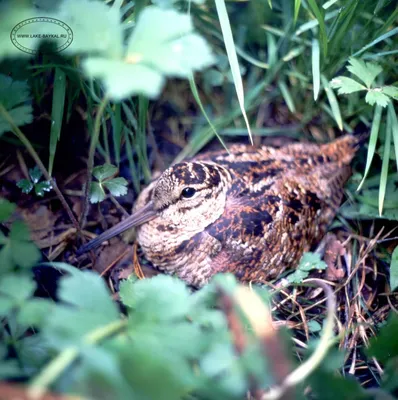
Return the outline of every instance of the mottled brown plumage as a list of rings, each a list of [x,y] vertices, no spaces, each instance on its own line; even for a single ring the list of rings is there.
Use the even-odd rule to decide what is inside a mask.
[[[82,250],[86,250],[137,224],[137,238],[146,256],[157,268],[175,274],[193,286],[201,286],[207,283],[212,276],[220,272],[233,272],[241,281],[265,282],[297,264],[302,254],[322,239],[340,204],[343,194],[343,187],[351,172],[349,164],[355,153],[358,141],[354,136],[347,135],[326,145],[294,144],[277,149],[269,147],[256,148],[244,145],[237,145],[230,148],[230,154],[223,150],[202,154],[189,161],[174,165],[142,191],[135,205],[133,215],[85,246]]]

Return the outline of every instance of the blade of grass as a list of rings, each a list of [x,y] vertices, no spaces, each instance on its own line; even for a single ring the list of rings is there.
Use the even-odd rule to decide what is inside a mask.
[[[294,5],[294,25],[296,24],[298,17],[299,12],[301,5],[301,0],[295,0]]]
[[[131,176],[132,176],[132,181],[134,189],[136,193],[139,193],[140,189],[140,183],[138,175],[133,156],[133,151],[132,153],[133,146],[131,141],[130,140],[129,133],[130,132],[131,136],[133,136],[133,132],[128,128],[124,128],[129,131],[129,132],[127,132],[124,136],[126,141],[126,153],[129,164]]]
[[[325,9],[325,10],[329,8],[339,0],[330,0],[328,1],[322,5],[322,8]]]
[[[308,0],[308,4],[311,10],[315,16],[319,24],[319,38],[321,45],[324,57],[326,58],[327,57],[328,49],[327,38],[326,27],[324,19],[324,15],[323,11],[319,8],[315,0]]]
[[[371,42],[367,45],[363,47],[358,51],[351,56],[355,57],[362,53],[368,49],[372,47],[378,43],[398,33],[398,27],[380,36]]]
[[[391,121],[391,127],[394,145],[396,162],[397,164],[397,172],[398,170],[398,122],[396,113],[392,102],[390,102],[388,106],[388,114]]]
[[[316,101],[318,97],[319,93],[320,85],[320,52],[319,43],[317,39],[313,39],[312,42],[312,66],[313,84],[314,100]]]
[[[122,129],[121,108],[121,104],[120,103],[116,104],[115,104],[113,112],[110,113],[111,117],[112,125],[112,136],[114,148],[115,158],[116,165],[119,166],[120,162],[120,152],[122,137]]]
[[[391,116],[389,113],[387,116],[386,132],[385,139],[383,156],[382,161],[382,165],[380,177],[379,196],[379,215],[382,216],[383,209],[385,196],[386,192],[389,164],[391,147],[391,133],[392,127],[391,120]]]
[[[238,61],[233,37],[229,19],[226,7],[224,0],[216,0],[215,2],[218,16],[223,36],[229,62],[240,108],[247,127],[251,143],[253,144],[252,134],[247,116],[245,109],[245,105],[243,85],[242,79],[240,74],[240,70]]]
[[[295,113],[296,111],[295,105],[293,99],[285,82],[281,80],[278,81],[278,86],[285,101],[288,107],[290,112]]]
[[[195,81],[193,75],[192,75],[189,80],[192,93],[202,113],[210,127],[213,131],[215,135],[226,150],[229,154],[229,150],[224,142],[222,138],[219,134],[209,118],[204,108],[199,95]]]
[[[48,171],[51,176],[52,174],[53,166],[56,150],[57,144],[60,138],[61,131],[64,112],[65,99],[66,87],[66,76],[61,68],[56,67],[55,70],[54,83],[52,104],[51,123],[50,137],[49,154],[49,162]]]
[[[341,131],[343,130],[343,122],[341,114],[339,105],[336,97],[333,91],[324,75],[321,75],[321,80],[331,108],[332,110],[333,116],[338,126]]]
[[[357,189],[358,192],[360,190],[366,178],[370,168],[372,162],[376,147],[380,125],[381,118],[382,112],[382,107],[378,105],[375,108],[370,137],[369,139],[369,143],[366,163],[365,170],[363,178]]]

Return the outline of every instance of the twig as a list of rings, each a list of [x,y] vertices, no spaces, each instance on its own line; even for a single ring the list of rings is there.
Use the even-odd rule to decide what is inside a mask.
[[[37,153],[27,138],[18,127],[14,122],[11,116],[0,102],[0,113],[3,117],[10,125],[13,132],[23,144],[40,169],[44,176],[45,176],[46,180],[50,181],[52,187],[57,195],[75,228],[80,232],[80,226],[65,198],[62,193],[59,189],[54,179],[50,175],[41,160]]]
[[[92,133],[87,164],[87,171],[86,182],[84,190],[83,208],[80,219],[80,225],[82,229],[85,224],[89,209],[89,199],[93,168],[94,166],[94,159],[96,147],[98,142],[101,124],[101,119],[107,104],[108,104],[108,97],[104,96],[98,108],[95,120],[93,133]]]

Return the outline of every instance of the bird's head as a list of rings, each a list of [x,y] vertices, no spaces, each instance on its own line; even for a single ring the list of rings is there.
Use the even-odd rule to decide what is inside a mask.
[[[146,196],[146,204],[141,207],[136,207],[136,211],[130,216],[85,245],[78,250],[78,254],[93,249],[105,241],[131,228],[142,225],[156,218],[156,223],[187,233],[200,231],[220,217],[224,211],[226,195],[231,177],[228,171],[220,165],[202,162],[182,162],[169,168],[154,182],[150,186]],[[138,204],[142,203],[139,198]]]

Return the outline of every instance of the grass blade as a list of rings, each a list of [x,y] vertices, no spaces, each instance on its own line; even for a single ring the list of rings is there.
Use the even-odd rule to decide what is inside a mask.
[[[385,196],[386,192],[389,164],[391,147],[391,129],[392,127],[390,115],[389,113],[387,116],[386,132],[382,162],[381,175],[380,175],[379,198],[379,215],[382,216],[383,209]]]
[[[363,47],[358,51],[352,55],[353,57],[357,56],[373,46],[378,43],[398,33],[398,27],[380,36],[371,42],[367,45]]]
[[[314,100],[316,101],[318,97],[319,93],[320,85],[320,54],[319,43],[317,39],[313,39],[312,42],[312,68],[313,82]]]
[[[229,153],[229,150],[223,140],[210,120],[204,108],[199,95],[195,81],[193,75],[192,75],[189,80],[192,93],[202,113],[210,127],[216,136],[228,153]]]
[[[56,150],[57,144],[59,140],[62,126],[62,122],[64,113],[65,98],[66,88],[66,76],[61,68],[56,67],[55,70],[54,84],[52,104],[51,123],[50,137],[49,154],[49,164],[48,171],[51,176],[52,174],[53,166]]]
[[[324,19],[323,11],[319,8],[315,0],[308,0],[308,5],[309,5],[319,24],[319,36],[322,49],[325,58],[326,56],[327,58],[328,49],[327,38],[326,27]]]
[[[339,0],[330,0],[328,1],[322,5],[322,8],[325,9],[325,10],[329,8]]]
[[[398,122],[396,113],[392,102],[390,102],[388,106],[388,113],[391,123],[391,128],[393,139],[395,151],[395,155],[397,166],[397,172],[398,170]]]
[[[322,84],[324,88],[326,94],[333,114],[333,116],[338,126],[341,131],[343,130],[343,122],[341,114],[339,105],[336,97],[335,94],[330,86],[328,81],[325,77],[324,75],[321,75]]]
[[[295,113],[296,111],[295,105],[293,99],[285,82],[281,80],[279,81],[278,82],[278,86],[285,101],[288,107],[290,112]]]
[[[120,154],[122,138],[122,127],[121,108],[121,104],[117,102],[114,106],[114,111],[110,112],[112,124],[112,134],[116,165],[119,166],[120,162]]]
[[[294,25],[296,24],[298,17],[299,12],[301,5],[301,0],[295,0],[294,5]]]
[[[242,79],[240,74],[240,70],[233,37],[229,19],[226,7],[224,0],[215,0],[216,7],[223,36],[229,62],[237,95],[240,108],[247,127],[251,143],[253,144],[252,134],[247,116],[245,109],[243,84]]]
[[[357,189],[358,192],[361,188],[366,178],[370,168],[372,162],[376,147],[380,125],[381,118],[382,112],[382,107],[378,105],[375,108],[375,109],[369,141],[366,164],[365,169],[364,176]]]

